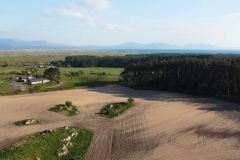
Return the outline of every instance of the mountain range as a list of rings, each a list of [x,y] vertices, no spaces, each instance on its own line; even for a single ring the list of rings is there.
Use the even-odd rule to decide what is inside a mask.
[[[0,38],[0,50],[14,50],[31,49],[58,49],[70,47],[69,45],[60,44],[48,42],[43,40],[33,41],[27,41],[19,39],[18,39]]]
[[[94,50],[115,49],[204,49],[213,49],[217,50],[226,49],[238,49],[236,48],[221,48],[221,47],[208,44],[199,43],[197,44],[190,44],[183,46],[175,45],[171,45],[163,43],[159,43],[143,44],[131,42],[124,43],[119,45],[105,46],[90,45],[84,46],[76,46],[63,44],[59,44],[45,41],[44,40],[32,41],[26,41],[19,39],[0,38],[0,50],[16,50],[37,49],[69,49],[90,50]]]

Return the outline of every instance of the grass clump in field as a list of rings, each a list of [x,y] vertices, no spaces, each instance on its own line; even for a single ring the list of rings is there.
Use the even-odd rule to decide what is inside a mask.
[[[72,116],[78,113],[78,111],[76,107],[77,106],[72,105],[72,102],[68,101],[66,101],[65,104],[60,104],[55,106],[55,107],[48,109],[51,111],[63,114],[68,116]]]
[[[31,125],[38,124],[41,122],[39,120],[35,119],[27,119],[23,120],[13,123],[18,126],[22,126]]]
[[[91,142],[93,136],[93,132],[83,129],[69,127],[65,127],[55,130],[51,129],[40,133],[36,133],[23,138],[15,144],[1,151],[0,150],[0,155],[1,159],[7,159],[30,160],[39,159],[42,160],[48,159],[55,160],[62,160],[77,159],[82,160],[84,159]]]
[[[115,117],[119,115],[125,111],[132,106],[133,106],[134,102],[134,99],[131,97],[129,97],[127,102],[123,102],[113,103],[106,106],[102,111],[103,115],[104,113],[107,118],[111,118]]]

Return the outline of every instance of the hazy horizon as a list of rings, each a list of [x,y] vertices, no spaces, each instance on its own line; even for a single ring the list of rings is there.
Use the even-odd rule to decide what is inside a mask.
[[[236,0],[225,0],[221,1],[213,0],[209,1],[205,0],[199,1],[182,0],[184,1],[172,0],[167,1],[145,0],[141,1],[93,0],[80,0],[60,1],[54,0],[50,1],[44,0],[38,3],[24,0],[22,1],[12,0],[14,1],[2,1],[0,8],[0,38],[15,38],[28,41],[43,40],[55,43],[73,45],[77,46],[94,45],[104,46],[109,45],[118,45],[127,42],[133,42],[142,44],[159,43],[163,43],[182,46],[189,44],[196,44],[198,43],[209,44],[221,47],[229,47],[240,48],[240,41],[238,37],[240,37],[240,10],[239,12],[240,1]]]

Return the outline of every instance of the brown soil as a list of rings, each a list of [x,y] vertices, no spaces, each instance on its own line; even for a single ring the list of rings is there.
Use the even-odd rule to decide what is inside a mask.
[[[76,126],[92,130],[95,134],[88,152],[86,159],[89,160],[127,159],[131,160],[145,159],[150,160],[169,159],[240,159],[240,106],[236,104],[208,99],[188,96],[180,94],[166,92],[146,91],[138,91],[119,86],[109,86],[105,87],[101,87],[34,94],[0,97],[0,150],[16,142],[22,137],[37,132],[52,128],[56,128],[64,126]],[[135,105],[119,116],[112,119],[108,119],[103,117],[97,113],[106,105],[110,103],[117,102],[126,101],[129,96],[135,97]],[[47,110],[58,104],[61,104],[68,100],[72,101],[79,111],[78,115],[71,117],[66,116]],[[13,123],[27,118],[32,118],[41,120],[41,124],[21,127],[14,125]]]

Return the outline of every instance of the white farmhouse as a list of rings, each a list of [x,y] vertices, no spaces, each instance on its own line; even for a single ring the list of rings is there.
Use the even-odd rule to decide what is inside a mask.
[[[39,83],[42,84],[50,82],[50,80],[48,79],[42,78],[38,78],[36,79],[29,79],[28,82],[30,85],[39,84]]]

